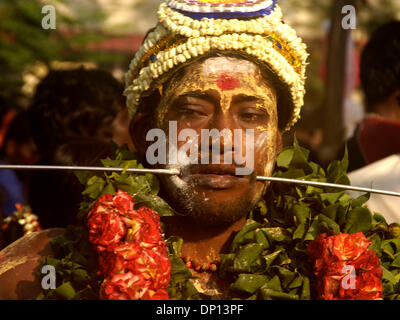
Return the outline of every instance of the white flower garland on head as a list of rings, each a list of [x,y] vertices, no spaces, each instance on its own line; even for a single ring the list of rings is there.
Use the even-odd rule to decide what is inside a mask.
[[[273,4],[273,0],[254,0],[233,1],[229,4],[222,1],[219,4],[218,1],[204,1],[199,0],[195,1],[175,0],[168,0],[167,5],[172,8],[185,11],[198,12],[208,13],[213,12],[253,12],[264,9],[265,7],[269,7]],[[230,5],[235,2],[235,6]]]
[[[212,50],[227,51],[241,51],[268,65],[283,83],[289,88],[293,107],[292,115],[285,129],[289,130],[299,118],[305,92],[304,88],[306,61],[308,56],[305,45],[292,28],[282,22],[282,14],[278,4],[269,15],[247,20],[229,19],[209,19],[195,20],[173,10],[164,3],[160,5],[158,13],[159,24],[147,37],[132,61],[126,76],[126,88],[124,93],[127,97],[127,105],[130,116],[133,117],[136,112],[141,95],[150,89],[155,81],[178,66],[187,62]]]

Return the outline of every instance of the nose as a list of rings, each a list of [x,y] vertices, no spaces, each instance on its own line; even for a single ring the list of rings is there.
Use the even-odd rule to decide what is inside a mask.
[[[213,116],[204,132],[203,131],[201,142],[201,146],[202,158],[208,158],[210,162],[208,163],[217,163],[232,164],[232,159],[235,148],[234,146],[233,131],[236,127],[232,118],[229,113],[219,112]]]

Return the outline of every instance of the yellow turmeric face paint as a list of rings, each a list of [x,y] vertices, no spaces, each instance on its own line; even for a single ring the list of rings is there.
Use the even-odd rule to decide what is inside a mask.
[[[230,57],[213,57],[199,63],[195,63],[187,67],[182,77],[173,77],[164,91],[157,112],[158,128],[168,128],[168,121],[178,121],[178,131],[187,128],[192,128],[199,131],[203,128],[215,128],[219,130],[228,129],[254,129],[254,138],[255,163],[258,168],[257,173],[263,175],[272,175],[273,165],[275,160],[278,129],[277,110],[277,101],[275,89],[268,81],[264,79],[258,66],[249,61]],[[177,104],[186,110],[186,108],[195,115],[187,116],[181,116],[173,110]],[[184,102],[180,102],[183,98]]]
[[[271,85],[263,78],[261,72],[257,66],[250,61],[224,57],[210,58],[200,64],[196,63],[188,67],[182,79],[173,79],[169,87],[165,92],[160,105],[161,109],[159,113],[161,119],[166,107],[170,106],[172,100],[177,97],[192,92],[200,92],[215,91],[219,96],[219,106],[222,112],[228,112],[231,106],[233,97],[241,95],[257,98],[256,107],[266,110],[271,117],[276,113],[276,98],[275,91]]]
[[[249,212],[259,200],[268,184],[255,180],[256,175],[271,175],[276,157],[278,129],[277,108],[277,100],[274,87],[264,78],[258,66],[246,60],[227,57],[215,57],[194,63],[174,75],[164,88],[160,103],[157,108],[157,127],[163,130],[169,143],[182,133],[192,132],[189,145],[194,147],[194,159],[199,159],[198,163],[187,164],[179,162],[175,166],[167,156],[166,168],[179,168],[183,174],[174,176],[160,176],[161,181],[173,207],[177,210],[194,217],[209,221],[235,221]],[[226,129],[231,133],[227,140],[232,143],[226,148],[225,136],[218,142],[221,152],[209,147],[201,138],[203,131],[215,130],[220,133]],[[229,174],[217,174],[212,170],[223,169],[222,164],[229,166],[224,169],[243,166],[249,167],[249,162],[252,166],[253,171],[240,177]],[[201,162],[207,152],[203,152],[203,146],[222,161],[213,167]],[[178,140],[174,146],[178,150],[187,146],[187,141]],[[225,161],[226,154],[233,154],[233,162]],[[169,135],[170,123],[174,123],[175,131]],[[233,138],[238,132],[242,133],[237,139]],[[238,160],[240,153],[244,161]],[[252,135],[253,139],[246,139]]]

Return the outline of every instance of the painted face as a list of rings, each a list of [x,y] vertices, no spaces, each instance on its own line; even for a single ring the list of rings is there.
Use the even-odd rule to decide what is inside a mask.
[[[183,145],[190,146],[196,153],[193,158],[197,159],[197,164],[181,165],[183,164],[163,166],[169,168],[178,166],[183,174],[161,178],[164,189],[176,210],[195,217],[202,222],[216,223],[231,223],[246,215],[258,201],[265,189],[265,184],[256,181],[256,175],[271,175],[277,149],[278,124],[277,117],[277,104],[275,90],[262,76],[260,69],[254,64],[246,60],[224,57],[213,57],[199,63],[195,63],[187,67],[182,77],[175,76],[164,91],[157,112],[158,127],[168,133],[170,121],[176,121],[178,135],[186,129],[190,129],[196,134],[176,144],[179,151]],[[203,130],[209,131],[214,129],[223,134],[216,141],[213,137],[204,139]],[[238,168],[250,168],[245,175],[238,175]],[[189,148],[183,148],[187,153]]]

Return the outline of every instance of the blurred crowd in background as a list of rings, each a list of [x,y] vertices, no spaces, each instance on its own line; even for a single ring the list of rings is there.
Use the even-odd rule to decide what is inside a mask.
[[[138,49],[147,31],[156,22],[156,12],[161,0],[77,1],[1,0],[0,8],[0,164],[99,165],[99,160],[111,155],[111,140],[118,146],[126,145],[132,149],[128,131],[129,123],[123,95],[123,76],[134,54]],[[292,144],[294,133],[301,145],[309,149],[312,160],[326,167],[331,160],[342,159],[347,142],[350,177],[353,184],[398,190],[400,175],[400,31],[400,2],[396,0],[306,0],[280,0],[285,20],[294,27],[307,44],[310,55],[307,76],[307,91],[301,119],[292,131],[284,135],[284,144]],[[62,227],[72,223],[79,206],[82,188],[72,172],[44,172],[0,170],[0,249],[25,233],[43,228]],[[41,22],[44,16],[42,9],[45,4],[55,5],[57,16],[56,29],[43,30]],[[348,4],[353,5],[356,11],[356,29],[344,29],[340,26],[343,18],[342,7]],[[400,206],[399,200],[376,198],[376,210],[393,210]]]

